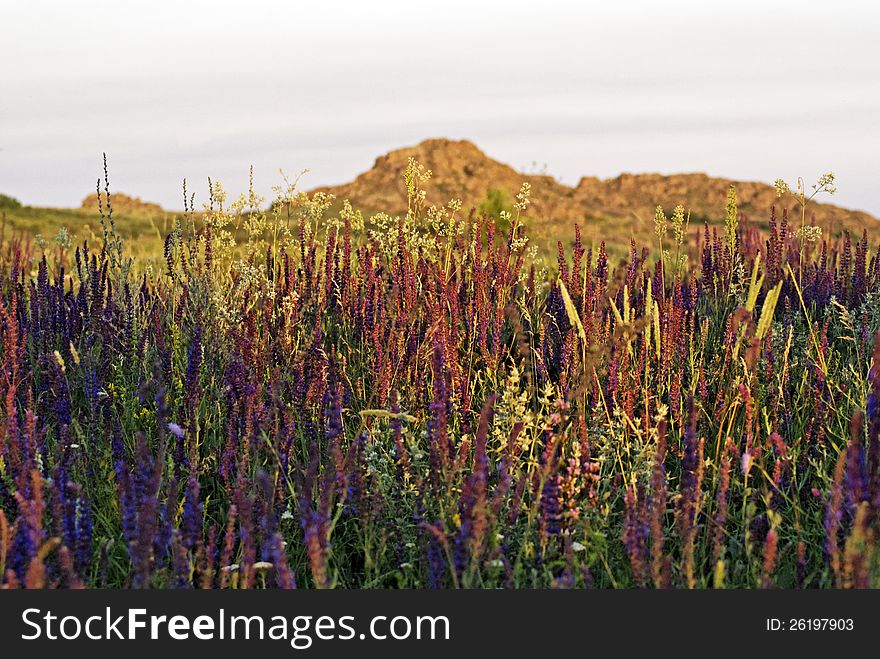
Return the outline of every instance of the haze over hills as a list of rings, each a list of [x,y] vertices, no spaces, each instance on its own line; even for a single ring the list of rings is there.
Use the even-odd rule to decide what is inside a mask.
[[[425,187],[428,203],[441,205],[453,198],[461,199],[464,208],[477,207],[486,200],[491,190],[502,190],[511,204],[522,182],[528,181],[532,188],[528,223],[531,234],[540,241],[552,243],[573,233],[573,224],[579,224],[587,240],[599,238],[627,243],[632,236],[642,243],[652,240],[654,209],[660,203],[669,214],[677,203],[690,210],[692,224],[719,223],[723,218],[728,187],[732,182],[736,187],[740,210],[759,225],[765,225],[774,204],[779,214],[786,207],[799,218],[798,204],[791,197],[779,199],[773,186],[765,183],[734,181],[695,173],[668,175],[626,173],[608,180],[585,176],[573,187],[562,184],[551,176],[526,174],[493,159],[468,140],[428,139],[415,146],[395,150],[377,158],[373,167],[350,183],[317,189],[351,201],[354,206],[370,211],[381,210],[390,214],[404,213],[406,209],[406,191],[402,175],[409,159],[414,158],[433,173]],[[880,236],[880,222],[868,213],[846,209],[822,201],[834,198],[824,195],[807,207],[815,224],[836,234],[845,229],[859,235],[866,229],[872,237]]]

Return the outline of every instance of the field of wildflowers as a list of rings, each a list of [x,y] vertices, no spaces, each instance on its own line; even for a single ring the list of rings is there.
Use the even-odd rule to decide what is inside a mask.
[[[555,264],[532,251],[518,214],[527,210],[530,190],[524,185],[512,214],[501,219],[466,211],[457,202],[429,208],[420,186],[428,174],[413,161],[405,174],[410,208],[404,217],[364,216],[347,205],[331,215],[332,198],[284,185],[269,208],[252,192],[231,202],[219,184],[209,181],[208,201],[200,212],[185,191],[188,208],[165,239],[164,268],[139,265],[119,236],[105,176],[100,242],[35,246],[8,232],[0,240],[0,578],[3,587],[259,588],[734,587],[880,587],[880,339],[880,261],[865,235],[828,241],[808,223],[810,195],[777,183],[780,195],[801,204],[798,218],[770,209],[770,235],[760,233],[739,212],[731,189],[724,232],[689,224],[685,208],[656,212],[656,235],[618,264],[583,247],[577,227],[559,243]],[[833,192],[833,178],[822,177],[813,192]]]

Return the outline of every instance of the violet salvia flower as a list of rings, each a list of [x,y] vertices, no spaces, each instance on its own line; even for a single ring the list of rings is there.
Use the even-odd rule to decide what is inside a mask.
[[[682,566],[688,587],[695,588],[694,563],[695,542],[698,528],[695,520],[701,505],[703,470],[703,439],[696,436],[696,411],[692,396],[688,404],[688,424],[683,437],[683,451],[681,481],[681,490],[676,513],[676,518],[683,547]]]
[[[203,505],[200,499],[200,484],[195,474],[190,474],[187,483],[181,529],[181,542],[183,547],[190,550],[202,541],[203,511]]]
[[[164,505],[160,505],[159,523],[155,534],[154,545],[154,561],[161,563],[167,557],[175,527],[174,523],[178,504],[177,498],[179,481],[176,475],[173,476],[166,489]]]
[[[861,443],[861,425],[860,416],[857,412],[853,421],[853,439],[845,449],[846,457],[846,465],[845,488],[848,507],[852,510],[861,502],[869,499],[869,483],[865,451]]]
[[[496,398],[493,394],[487,399],[482,409],[477,433],[475,439],[473,472],[466,480],[460,497],[459,508],[460,527],[454,542],[454,557],[457,571],[459,575],[479,561],[483,553],[489,523],[487,494],[488,472],[487,440]]]
[[[18,506],[19,514],[18,522],[13,545],[13,550],[10,563],[14,572],[20,580],[24,580],[31,562],[37,555],[37,550],[43,543],[46,536],[42,520],[45,509],[45,504],[43,496],[43,479],[39,472],[35,469],[30,472],[28,479],[23,478],[19,484],[19,488],[14,494]]]
[[[664,551],[664,528],[667,509],[668,492],[667,488],[665,463],[666,453],[666,420],[661,420],[658,425],[658,443],[651,480],[650,498],[648,504],[648,511],[650,515],[651,563],[652,577],[656,588],[666,588],[670,586],[670,579],[671,563]]]
[[[410,460],[409,451],[404,443],[403,434],[403,425],[400,416],[401,409],[399,402],[399,392],[393,390],[391,399],[392,405],[391,410],[394,415],[391,420],[389,425],[394,439],[395,454],[398,470],[398,477],[402,482],[410,479]]]
[[[284,541],[279,533],[276,533],[271,536],[268,543],[270,548],[269,552],[270,558],[275,570],[275,574],[276,586],[282,589],[293,589],[297,588],[295,576],[289,565],[285,549]]]
[[[239,586],[246,589],[252,587],[254,577],[253,566],[256,561],[257,553],[257,540],[254,519],[254,510],[255,506],[254,497],[246,491],[246,484],[240,479],[236,485],[236,491],[234,495],[238,511],[239,527],[239,538],[241,555],[239,573],[241,577]]]
[[[870,390],[867,402],[868,440],[867,468],[870,475],[870,496],[874,511],[880,511],[880,330],[875,334],[872,358],[873,364],[869,373]]]
[[[148,587],[151,573],[156,543],[158,538],[160,509],[159,494],[161,483],[163,461],[160,453],[159,458],[154,458],[145,435],[139,432],[137,436],[137,466],[132,472],[126,467],[123,471],[124,477],[120,485],[120,504],[123,509],[123,527],[127,538],[133,570],[132,585],[137,588]]]
[[[562,530],[562,507],[560,501],[560,493],[558,476],[554,474],[549,476],[543,485],[541,493],[540,509],[541,517],[541,527],[545,534],[552,535],[559,534]]]
[[[445,363],[443,345],[436,339],[433,348],[433,396],[430,408],[430,419],[428,423],[430,442],[429,450],[432,462],[432,478],[436,481],[441,475],[446,474],[451,451],[449,436],[448,422],[450,410],[449,394],[446,381]]]
[[[197,325],[193,332],[192,342],[188,349],[187,356],[187,364],[185,374],[185,401],[189,410],[193,410],[197,403],[200,394],[199,387],[199,383],[200,371],[203,359],[202,332],[201,325]]]
[[[277,525],[277,517],[274,510],[274,486],[268,473],[264,469],[257,472],[256,481],[258,496],[256,500],[258,513],[261,542],[261,560],[271,562],[271,554],[270,539],[275,533]]]
[[[92,409],[98,409],[100,402],[101,384],[97,373],[94,368],[88,368],[84,370],[84,387],[86,398]]]
[[[91,505],[87,499],[77,498],[76,512],[75,539],[73,544],[75,567],[81,572],[90,567],[92,555],[92,538],[94,523],[93,515]]]
[[[623,540],[632,571],[635,584],[640,587],[644,586],[646,582],[648,551],[647,541],[650,534],[649,525],[645,523],[645,497],[644,488],[640,485],[635,486],[629,485],[626,490],[625,497],[625,518]]]
[[[842,450],[836,464],[829,498],[826,507],[824,519],[825,537],[825,554],[835,576],[839,582],[842,567],[839,549],[839,535],[841,521],[843,517],[844,491],[844,483],[846,464],[846,452]]]
[[[725,549],[727,533],[726,528],[727,522],[731,466],[731,454],[735,452],[736,448],[732,440],[728,438],[724,446],[721,457],[721,463],[718,488],[716,492],[716,503],[712,518],[713,524],[712,557],[714,563],[716,564],[723,559]]]
[[[175,578],[174,583],[176,588],[188,589],[193,587],[192,576],[192,565],[188,551],[183,545],[179,531],[174,530],[169,541],[169,552],[171,559],[172,572]]]
[[[49,393],[51,402],[49,407],[51,420],[60,427],[69,425],[72,420],[70,395],[65,374],[59,361],[60,357],[53,355],[45,355],[41,361],[47,372],[47,377],[49,381]]]
[[[337,440],[343,434],[342,404],[341,399],[341,386],[338,382],[335,375],[335,367],[331,366],[326,395],[327,399],[326,408],[325,435],[329,441]]]
[[[439,589],[444,588],[448,580],[449,568],[447,554],[449,549],[447,540],[442,528],[442,523],[438,521],[432,524],[422,522],[421,527],[426,531],[425,546],[428,589]]]

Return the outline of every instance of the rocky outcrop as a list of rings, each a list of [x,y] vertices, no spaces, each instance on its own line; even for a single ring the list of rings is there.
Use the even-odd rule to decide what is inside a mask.
[[[532,205],[528,212],[532,234],[549,239],[563,230],[567,236],[572,224],[578,224],[590,234],[590,220],[615,219],[618,230],[636,236],[645,231],[651,232],[655,206],[661,204],[669,213],[676,204],[683,204],[697,221],[720,222],[724,216],[727,191],[730,184],[736,184],[740,210],[760,225],[769,217],[771,207],[776,206],[779,213],[786,207],[799,218],[799,208],[792,197],[777,199],[775,188],[766,183],[735,181],[694,173],[669,175],[625,173],[610,179],[583,177],[574,188],[563,184],[549,176],[524,174],[489,157],[471,142],[465,140],[429,139],[417,145],[392,151],[376,159],[373,168],[344,185],[320,188],[365,210],[398,214],[406,211],[406,192],[402,176],[410,156],[432,171],[431,181],[425,186],[428,203],[442,205],[452,198],[462,199],[465,207],[477,207],[486,199],[490,189],[503,189],[512,201],[522,182],[527,180],[532,186]],[[880,235],[880,221],[867,213],[850,210],[831,204],[813,202],[808,207],[813,221],[824,229],[838,233],[844,228],[860,235],[865,228],[873,236]],[[602,222],[604,231],[610,226]]]
[[[164,213],[163,209],[157,204],[150,202],[145,202],[137,197],[132,197],[122,193],[115,193],[111,192],[110,200],[112,205],[112,209],[114,213],[125,215],[160,215]],[[90,211],[97,211],[99,206],[97,193],[93,193],[82,200],[81,208]],[[107,208],[107,201],[105,193],[101,192],[101,203],[106,214]]]

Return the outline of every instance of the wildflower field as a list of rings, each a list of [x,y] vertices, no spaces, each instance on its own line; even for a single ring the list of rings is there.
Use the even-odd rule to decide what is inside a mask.
[[[214,181],[198,213],[193,196],[165,239],[162,267],[135,260],[117,228],[105,174],[97,240],[34,244],[19,233],[5,231],[0,241],[0,578],[3,587],[247,588],[880,587],[880,339],[880,259],[866,235],[825,236],[809,222],[812,195],[833,191],[833,176],[823,177],[810,192],[777,183],[782,211],[766,208],[770,233],[760,231],[738,212],[735,189],[729,192],[724,230],[689,224],[686,208],[657,209],[656,234],[634,239],[629,257],[618,262],[582,246],[578,226],[560,236],[556,260],[530,247],[525,217],[531,190],[523,186],[512,214],[494,217],[450,204],[430,208],[420,187],[429,173],[412,161],[405,174],[410,210],[403,216],[365,216],[323,194],[306,195],[285,184],[269,206],[252,191],[233,202]]]

